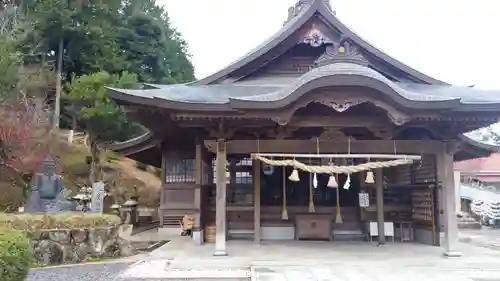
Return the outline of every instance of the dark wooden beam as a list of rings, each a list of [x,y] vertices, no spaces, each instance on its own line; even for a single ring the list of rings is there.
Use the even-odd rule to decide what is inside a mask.
[[[349,141],[319,141],[319,153],[347,153],[349,149],[351,153],[372,153],[389,154],[396,153],[415,154],[419,155],[423,153],[433,154],[443,150],[445,143],[440,141],[424,140],[398,140],[394,141],[390,140],[353,140]],[[226,142],[226,148],[228,153],[236,153],[247,154],[259,152],[264,153],[317,153],[317,141],[305,140],[234,140]],[[215,153],[216,142],[212,140],[207,140],[204,145],[211,151]]]
[[[344,115],[346,116],[337,116],[333,117],[323,116],[295,116],[285,127],[362,127],[381,126],[385,126],[390,123],[387,118],[375,116]],[[277,125],[274,121],[265,119],[255,120],[257,119],[240,119],[233,121],[229,120],[225,122],[227,127],[234,126],[238,126],[239,128],[246,127],[262,127],[268,125]],[[202,127],[213,126],[217,124],[217,121],[194,120],[192,121],[178,121],[177,125],[181,127]]]

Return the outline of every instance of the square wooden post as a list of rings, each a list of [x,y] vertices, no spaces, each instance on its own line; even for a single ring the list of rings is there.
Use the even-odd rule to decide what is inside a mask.
[[[161,171],[160,175],[161,179],[160,198],[160,205],[158,209],[159,225],[161,229],[164,225],[164,213],[163,208],[165,203],[164,200],[166,180],[167,172],[166,174],[167,164],[167,157],[165,149],[163,146],[160,146],[162,159],[161,160]]]
[[[456,213],[458,214],[462,212],[461,204],[460,189],[461,173],[458,171],[454,171],[454,178],[455,196],[455,201]]]
[[[384,225],[384,198],[383,175],[383,169],[376,169],[375,174],[376,196],[376,205],[378,236],[378,245],[385,245],[386,241]]]
[[[218,139],[217,144],[216,167],[216,236],[215,249],[214,256],[227,256],[226,249],[226,166],[227,162],[226,145],[224,139]]]
[[[260,174],[261,168],[260,161],[256,160],[253,160],[253,173],[254,195],[254,242],[259,243],[261,242],[261,217],[260,219],[261,213],[260,209],[261,197],[261,181]]]
[[[447,257],[458,257],[463,256],[461,252],[457,250],[458,238],[458,227],[457,222],[455,190],[453,162],[453,155],[456,148],[456,145],[453,141],[443,146],[443,148],[441,152],[437,154],[436,162],[437,162],[438,179],[442,186],[443,191],[441,193],[444,197],[442,201],[444,205],[443,208],[444,213],[443,215],[445,232],[444,249],[445,247],[444,256]]]
[[[194,191],[194,206],[196,210],[194,214],[195,222],[193,232],[193,241],[197,244],[203,244],[203,233],[201,229],[201,196],[202,180],[202,176],[203,170],[202,172],[203,163],[202,150],[203,146],[200,144],[196,144],[195,161],[195,179],[196,187]]]

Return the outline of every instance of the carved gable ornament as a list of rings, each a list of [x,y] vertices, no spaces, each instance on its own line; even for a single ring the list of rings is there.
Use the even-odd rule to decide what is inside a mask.
[[[325,46],[325,51],[318,59],[314,61],[315,66],[319,67],[330,64],[335,63],[341,62],[346,63],[352,63],[359,64],[367,67],[369,63],[363,55],[359,47],[348,40],[345,39],[338,43],[334,42]]]
[[[347,38],[343,36],[339,39],[335,40],[328,36],[313,24],[310,30],[304,35],[299,43],[307,44],[313,47],[325,46],[325,52],[313,62],[316,67],[320,67],[328,64],[340,62],[349,63],[356,63],[367,67],[369,63],[363,55],[360,47]]]
[[[313,24],[312,28],[304,35],[302,42],[316,48],[325,44],[331,44],[335,43],[329,38],[325,35]]]

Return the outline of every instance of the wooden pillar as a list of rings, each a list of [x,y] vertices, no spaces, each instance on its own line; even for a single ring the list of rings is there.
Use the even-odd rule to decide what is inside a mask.
[[[461,203],[461,199],[460,195],[461,173],[458,171],[454,171],[454,179],[455,197],[455,204],[456,212],[457,214],[462,212]]]
[[[378,245],[384,245],[386,242],[385,232],[384,225],[384,200],[383,173],[383,169],[376,169],[375,174],[376,196],[377,223],[378,233]]]
[[[161,171],[160,175],[161,179],[160,196],[160,205],[158,209],[159,225],[161,229],[164,225],[164,213],[162,207],[163,207],[165,203],[164,201],[166,184],[166,180],[167,172],[166,174],[167,164],[167,157],[165,148],[162,146],[160,146],[162,156],[161,163]]]
[[[194,192],[194,203],[195,211],[194,216],[195,222],[193,232],[193,241],[197,244],[203,244],[203,233],[201,230],[201,196],[203,165],[203,147],[201,144],[197,144],[195,154],[195,182],[196,186]]]
[[[226,249],[226,169],[227,159],[225,143],[224,139],[219,139],[217,142],[216,169],[216,236],[215,249],[214,256],[227,256]]]
[[[366,192],[366,185],[365,181],[366,177],[366,172],[364,171],[358,173],[360,186],[360,192]],[[365,211],[363,207],[362,209],[361,206],[359,210],[360,216],[360,221],[364,221],[365,220],[364,215]]]
[[[443,208],[443,215],[445,232],[444,249],[444,256],[449,257],[458,257],[463,256],[461,252],[457,250],[458,238],[458,227],[457,222],[455,190],[453,162],[453,155],[457,145],[453,142],[450,142],[445,145],[442,150],[437,156],[438,179],[441,184],[444,205]]]
[[[261,213],[260,209],[261,197],[261,181],[260,174],[261,168],[260,161],[256,160],[253,160],[253,173],[254,195],[254,242],[260,243],[261,239],[261,217],[260,219]]]

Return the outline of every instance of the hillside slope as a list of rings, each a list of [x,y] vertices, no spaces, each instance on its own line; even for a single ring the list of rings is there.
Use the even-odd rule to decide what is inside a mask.
[[[141,206],[154,207],[158,207],[161,182],[152,169],[145,171],[137,168],[135,161],[122,157],[118,156],[111,152],[104,152],[101,157],[101,162],[103,174],[103,179],[107,186],[113,190],[115,194],[121,194],[119,200],[123,201],[134,193],[134,187],[136,187],[139,197],[139,203]],[[54,141],[53,146],[53,153],[57,160],[58,164],[58,169],[63,177],[65,187],[70,190],[75,194],[82,184],[88,184],[89,171],[88,158],[90,154],[88,150],[82,142],[68,143],[65,137],[61,136]],[[28,184],[20,175],[13,171],[4,169],[0,169],[0,211],[11,211],[15,210],[24,203],[23,188],[20,186]],[[112,204],[113,200],[110,198],[106,200],[108,204]]]

